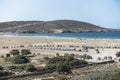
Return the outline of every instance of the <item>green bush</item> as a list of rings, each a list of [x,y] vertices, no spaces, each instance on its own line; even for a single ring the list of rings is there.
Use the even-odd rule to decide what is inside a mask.
[[[11,58],[12,57],[5,57],[4,60],[6,62],[10,62]]]
[[[87,64],[87,62],[83,60],[74,59],[74,61],[73,59],[70,63],[69,61],[69,65],[74,66],[78,66],[83,64]]]
[[[73,66],[78,66],[88,64],[85,60],[81,60],[77,59],[74,58],[74,55],[65,54],[67,55],[63,56],[57,56],[52,58],[46,59],[46,66],[44,70],[51,70],[56,69],[56,71],[60,74],[64,74],[67,73],[65,74],[71,73],[71,68],[75,67]]]
[[[0,71],[0,77],[5,76],[12,75],[12,73],[10,72],[6,72]]]
[[[4,67],[0,66],[0,71],[4,69],[2,68]]]
[[[18,66],[18,69],[16,70],[21,71],[25,71],[26,70],[26,66],[28,65],[21,65],[23,66]]]
[[[10,51],[10,54],[14,56],[15,55],[19,55],[19,53],[20,53],[18,49],[14,49]]]
[[[69,65],[66,65],[66,63],[61,63],[63,64],[59,64],[57,67],[56,71],[60,74],[66,74],[71,73],[71,69]]]
[[[8,66],[8,70],[14,70],[19,68],[16,66]]]
[[[29,59],[24,56],[19,55],[15,55],[17,56],[12,57],[10,61],[12,62],[10,63],[17,64],[28,63],[29,61]]]
[[[120,51],[116,53],[116,57],[120,57]]]
[[[33,72],[37,70],[34,65],[27,65],[25,69],[27,72]]]
[[[70,65],[71,67],[74,66],[78,66],[83,64],[87,64],[87,62],[83,60],[75,59],[73,55],[66,55],[64,56],[58,56],[51,58],[50,58],[46,61],[46,65],[49,66],[56,66],[62,63],[66,63],[66,65]]]
[[[27,55],[31,54],[30,50],[26,49],[22,49],[21,52],[22,55]]]

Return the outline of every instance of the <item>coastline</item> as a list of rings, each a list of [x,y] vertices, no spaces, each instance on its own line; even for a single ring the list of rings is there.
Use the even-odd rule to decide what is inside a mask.
[[[55,53],[59,53],[60,55],[64,55],[65,53],[69,53],[69,54],[73,53],[77,55],[78,53],[79,55],[86,54],[91,55],[93,57],[93,61],[96,61],[97,57],[99,57],[103,58],[105,56],[113,56],[111,57],[116,58],[115,56],[116,52],[120,51],[120,39],[93,39],[95,38],[89,39],[90,38],[85,39],[71,38],[73,39],[69,38],[46,38],[40,37],[20,36],[0,36],[0,53],[1,51],[0,55],[3,55],[8,54],[11,49],[18,49],[20,50],[26,48],[24,49],[29,49],[33,52],[31,53],[39,53],[43,55],[47,55],[47,56],[51,55],[53,56],[57,54]],[[30,48],[27,46],[31,44],[32,45],[52,45],[57,46],[53,48],[70,49],[76,48],[75,52],[73,49],[72,51],[66,50],[67,51],[56,49],[57,50],[53,50],[47,49],[50,47],[43,47],[43,49],[35,48],[36,49]],[[78,51],[83,49],[82,46],[94,47],[94,49],[89,49],[89,51],[87,52],[84,51],[80,52]],[[23,45],[26,47],[22,48],[17,47],[15,46],[20,46],[18,45]],[[100,53],[101,54],[96,53],[96,49],[99,49]],[[64,47],[57,47],[58,45],[62,45]],[[9,48],[12,46],[13,46],[17,48]],[[7,49],[3,49],[3,47],[8,47]],[[72,47],[69,46],[74,46]]]
[[[88,32],[90,33],[86,32],[82,32],[84,33],[4,33],[0,34],[0,36],[4,36],[17,37],[17,36],[20,37],[32,37],[35,38],[33,37],[47,38],[58,38],[73,39],[118,39],[119,41],[120,37],[120,32]]]
[[[50,36],[19,36],[15,35],[17,36],[13,35],[0,35],[0,37],[14,37],[12,38],[16,37],[17,39],[17,37],[26,38],[24,37],[31,38],[39,38],[46,39],[44,38],[49,39],[74,39],[87,40],[120,40],[120,39],[108,38],[80,38],[68,37],[64,37]]]

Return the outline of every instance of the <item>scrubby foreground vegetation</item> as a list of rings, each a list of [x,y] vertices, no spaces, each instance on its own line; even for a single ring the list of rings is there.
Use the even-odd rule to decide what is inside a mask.
[[[31,63],[32,59],[32,58],[36,57],[32,54],[31,54],[30,50],[24,49],[22,50],[14,49],[10,51],[10,54],[7,54],[6,57],[2,57],[1,59],[1,61],[2,59],[4,64],[1,64],[0,68],[3,73],[4,73],[4,71],[8,71],[7,72],[12,74],[9,75],[15,75],[26,74],[34,72],[42,72],[40,73],[47,71],[55,71],[60,74],[68,74],[72,73],[71,70],[73,67],[82,65],[89,64],[84,60],[80,60],[75,58],[74,55],[75,54],[66,54],[63,56],[58,55],[60,54],[56,54],[56,56],[49,58],[51,57],[44,57],[42,60],[43,63],[47,65],[46,66],[40,67],[36,66],[39,65],[40,65],[40,63],[36,65],[37,64],[33,64]],[[2,78],[2,73],[0,73],[0,78],[1,76]],[[5,75],[3,75],[4,76],[8,76],[7,74]]]
[[[71,55],[67,54],[63,55],[65,56],[59,56],[59,54],[56,55],[58,56],[51,58],[45,57],[46,62],[46,66],[52,68],[50,67],[55,68],[56,68],[58,73],[61,74],[68,73],[72,72],[70,71],[72,67],[76,66],[85,65],[83,64],[88,64],[86,61],[77,59],[74,58],[74,54],[69,54]]]
[[[117,71],[113,71],[105,72],[101,72],[89,73],[84,76],[79,78],[79,80],[120,80],[120,71],[119,70]]]
[[[6,57],[2,57],[1,60],[3,60],[5,64],[3,65],[1,62],[0,70],[0,80],[1,80],[1,77],[5,76],[16,75],[23,75],[30,74],[28,78],[34,80],[35,78],[39,78],[39,76],[35,76],[32,74],[31,76],[31,73],[33,73],[40,75],[38,74],[47,75],[43,77],[47,77],[51,76],[54,78],[51,80],[119,80],[120,78],[120,71],[118,65],[119,62],[109,63],[108,62],[104,64],[92,64],[92,65],[85,60],[90,58],[93,56],[85,55],[85,58],[77,59],[74,54],[69,54],[67,53],[62,56],[57,53],[56,56],[51,57],[45,56],[42,60],[42,62],[46,65],[42,67],[37,66],[41,63],[37,64],[38,65],[31,63],[33,57],[34,59],[35,55],[31,54],[30,50],[25,49],[21,50],[13,49],[15,50],[11,50],[9,55],[6,55]],[[24,77],[20,76],[22,77],[14,80],[17,80],[26,80],[25,75]],[[119,58],[120,52],[117,52],[115,56]],[[13,77],[12,80],[13,80],[15,79]],[[87,56],[89,57],[86,57]],[[49,74],[50,73],[52,74]]]
[[[40,78],[41,80],[116,80],[120,80],[120,71],[118,68],[117,70],[105,71],[101,71],[91,72],[80,74],[74,74],[76,75],[72,74],[66,74],[68,75],[64,74],[58,74],[54,73],[43,75],[42,77],[45,77],[43,78],[41,79],[41,78],[41,76],[30,76],[26,78],[25,78],[11,79],[14,80],[24,80],[29,79],[33,80],[38,79]],[[48,76],[54,76],[52,78]]]

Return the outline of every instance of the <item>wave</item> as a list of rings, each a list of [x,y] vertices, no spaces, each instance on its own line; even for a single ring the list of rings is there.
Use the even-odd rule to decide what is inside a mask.
[[[45,34],[41,33],[42,34],[38,33],[17,33],[5,34],[2,36],[6,36],[13,37],[11,36],[16,37],[34,37],[49,38],[69,38],[67,39],[71,38],[72,39],[74,38],[77,39],[75,38],[80,39],[87,39],[88,38],[93,39],[91,38],[98,39],[120,39],[120,31],[119,33],[117,32],[118,33],[114,32],[110,32],[104,33],[106,32],[98,32],[100,33],[96,32],[92,33],[94,32],[90,33],[49,33]]]
[[[43,35],[31,35],[33,36],[29,35],[24,35],[12,34],[5,34],[1,36],[14,37],[34,37],[47,38],[61,38],[72,39],[76,39],[76,37],[69,37],[59,36],[55,36]]]

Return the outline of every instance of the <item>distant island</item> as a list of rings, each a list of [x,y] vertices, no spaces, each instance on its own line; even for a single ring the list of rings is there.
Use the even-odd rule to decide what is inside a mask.
[[[82,32],[105,32],[116,31],[120,31],[120,30],[110,29],[105,28],[98,26],[96,26],[96,25],[84,22],[72,20],[56,20],[52,21],[18,21],[4,22],[0,23],[0,32],[4,32],[17,33],[69,33],[73,32],[71,33],[75,32],[73,33]]]

